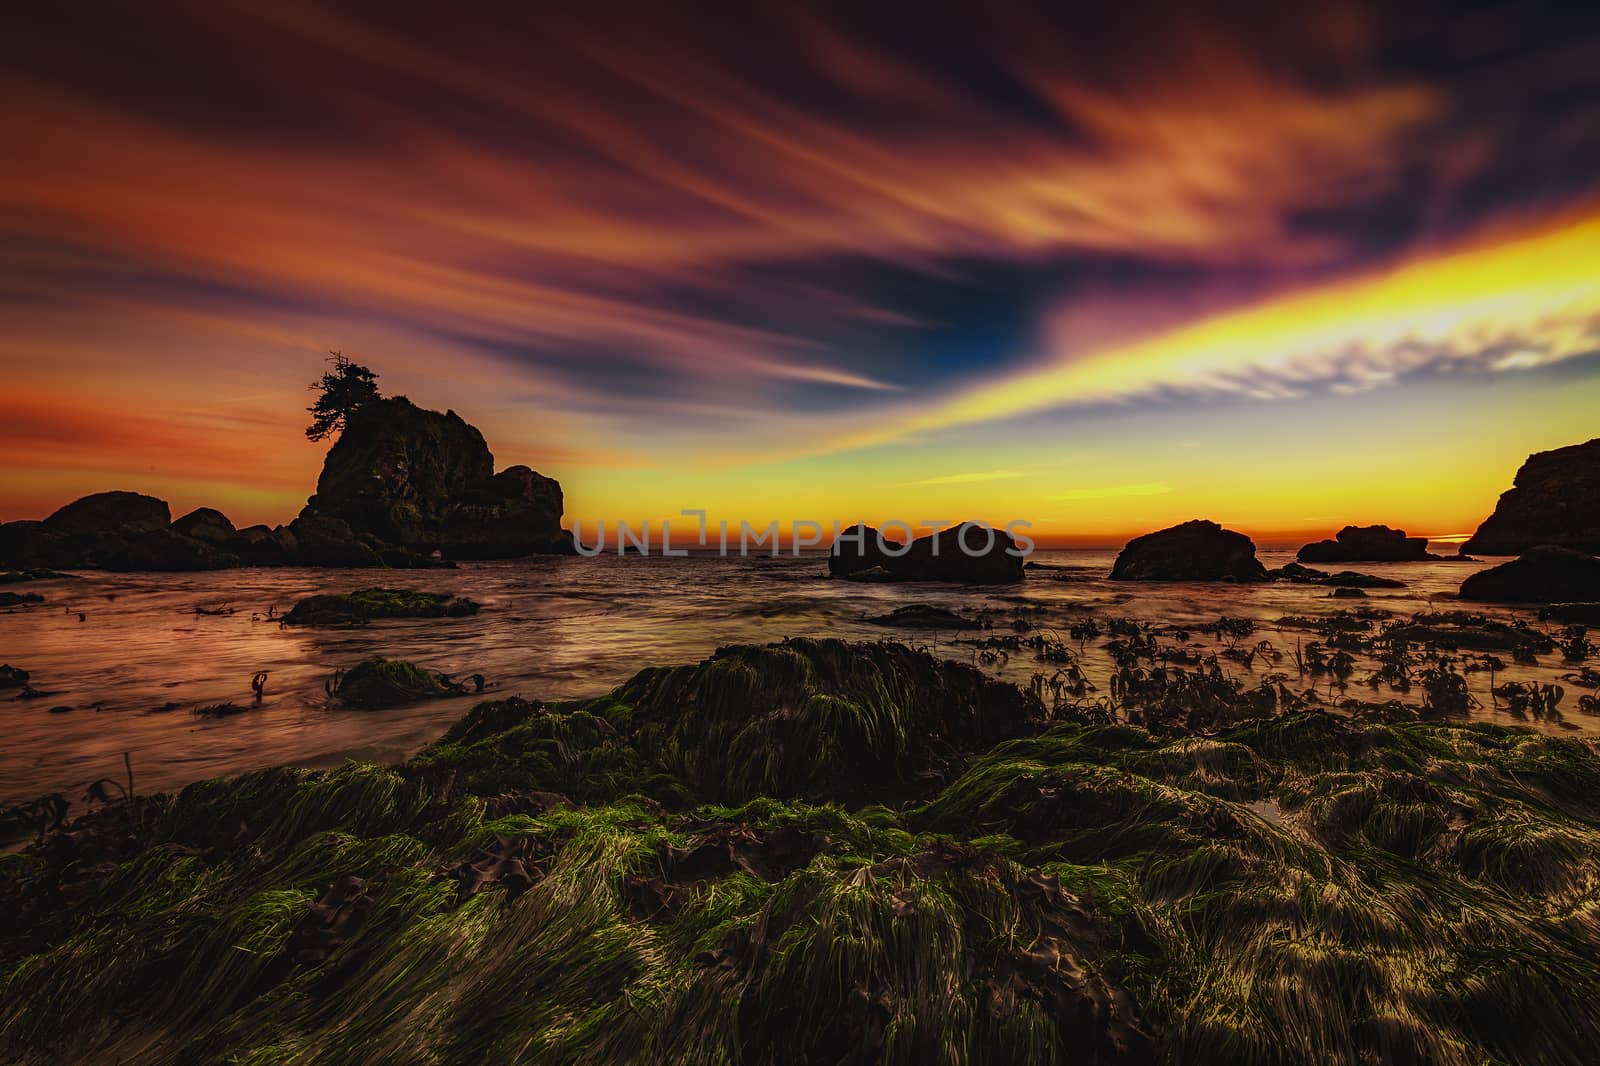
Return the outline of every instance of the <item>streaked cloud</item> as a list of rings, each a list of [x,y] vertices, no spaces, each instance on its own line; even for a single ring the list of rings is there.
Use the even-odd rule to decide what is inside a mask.
[[[1002,469],[996,470],[970,472],[947,475],[907,482],[906,484],[927,486],[978,483],[1013,479],[1027,476],[1024,471]]]
[[[1434,255],[1373,276],[1330,284],[1200,320],[1130,345],[1094,352],[1052,351],[1039,363],[996,383],[973,389],[901,426],[904,433],[1005,418],[1051,408],[1111,404],[1169,395],[1292,399],[1319,388],[1350,392],[1379,387],[1422,371],[1482,370],[1508,372],[1593,354],[1600,349],[1600,215],[1591,215],[1541,232]]]

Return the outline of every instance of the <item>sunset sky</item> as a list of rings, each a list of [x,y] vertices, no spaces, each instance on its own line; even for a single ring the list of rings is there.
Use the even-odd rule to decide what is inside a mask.
[[[236,523],[289,521],[312,490],[325,446],[304,440],[308,386],[331,348],[376,369],[386,392],[461,414],[482,429],[501,466],[522,461],[562,481],[570,520],[640,521],[705,507],[714,520],[1028,519],[1041,534],[1101,543],[1201,515],[1274,541],[1375,521],[1438,537],[1472,530],[1528,453],[1600,435],[1600,31],[1559,5],[1049,5],[1075,14],[989,3],[946,18],[925,7],[868,4],[698,13],[686,6],[534,5],[490,19],[375,5],[195,3],[7,11],[0,36],[0,316],[0,520],[37,517],[86,492],[122,487],[225,510]]]

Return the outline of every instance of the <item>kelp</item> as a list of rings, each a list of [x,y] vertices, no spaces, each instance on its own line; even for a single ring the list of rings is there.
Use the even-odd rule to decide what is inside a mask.
[[[1264,712],[1250,691],[1206,693],[1237,708],[1192,728],[1097,722],[1043,704],[968,667],[892,644],[793,641],[723,650],[699,666],[646,670],[605,697],[555,704],[516,699],[481,703],[430,749],[398,768],[355,763],[331,771],[276,769],[192,785],[177,796],[111,802],[0,862],[0,1057],[8,1061],[839,1062],[1585,1062],[1600,1037],[1600,755],[1591,741],[1478,722],[1356,719],[1312,708]]]

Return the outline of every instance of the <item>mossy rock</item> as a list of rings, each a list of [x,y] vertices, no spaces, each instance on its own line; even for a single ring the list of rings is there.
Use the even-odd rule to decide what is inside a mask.
[[[332,692],[341,703],[353,707],[373,709],[390,707],[460,693],[461,689],[446,682],[440,676],[410,662],[374,656],[359,663],[344,674]]]
[[[322,594],[299,600],[282,620],[288,625],[357,625],[380,619],[460,617],[475,615],[482,606],[471,599],[450,594],[408,589],[384,588],[367,588],[344,594]]]

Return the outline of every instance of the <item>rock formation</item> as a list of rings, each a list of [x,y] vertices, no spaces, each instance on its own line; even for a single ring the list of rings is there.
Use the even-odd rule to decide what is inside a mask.
[[[1427,552],[1427,538],[1407,536],[1404,530],[1393,529],[1385,525],[1347,526],[1340,530],[1335,539],[1306,544],[1296,553],[1299,561],[1309,563],[1393,562],[1434,560],[1440,558]]]
[[[1114,580],[1169,581],[1227,581],[1250,582],[1267,580],[1267,570],[1256,558],[1254,545],[1249,537],[1206,520],[1193,520],[1182,524],[1135,538],[1127,544],[1117,558],[1110,576]]]
[[[173,521],[167,502],[130,491],[100,492],[69,503],[44,520],[0,523],[0,569],[204,570],[230,566],[411,567],[449,565],[432,559],[434,551],[449,559],[487,559],[572,551],[570,538],[560,526],[563,504],[560,484],[520,465],[497,474],[481,433],[454,414],[423,410],[400,397],[368,403],[350,415],[343,434],[327,455],[315,495],[290,527],[257,525],[238,530],[221,511],[201,507]]]
[[[1556,546],[1541,546],[1531,549],[1518,559],[1472,575],[1463,582],[1458,598],[1473,601],[1523,603],[1564,603],[1600,600],[1600,558],[1590,554]]]
[[[975,522],[965,522],[912,541],[909,546],[879,543],[879,531],[865,525],[850,528],[835,542],[828,566],[832,574],[862,581],[921,581],[984,584],[1012,583],[1024,578],[1024,560],[1013,538],[1003,531]]]
[[[564,504],[559,484],[521,465],[494,474],[493,458],[481,433],[452,411],[443,414],[418,407],[402,396],[370,402],[351,414],[339,440],[327,454],[315,493],[292,528],[307,551],[302,524],[313,533],[314,552],[328,551],[356,561],[362,553],[344,546],[341,527],[323,524],[327,519],[343,523],[355,540],[366,534],[385,544],[425,555],[437,550],[449,558],[485,559],[570,551],[570,537],[559,527]],[[363,565],[355,561],[319,565]]]
[[[1494,511],[1462,547],[1462,553],[1511,555],[1539,545],[1555,545],[1600,554],[1600,437],[1587,442],[1531,455],[1516,474],[1513,487],[1501,495]]]

